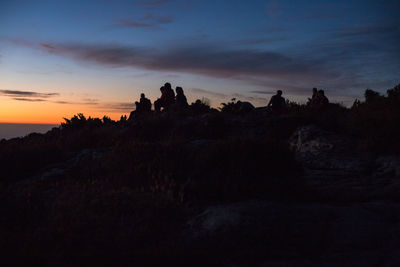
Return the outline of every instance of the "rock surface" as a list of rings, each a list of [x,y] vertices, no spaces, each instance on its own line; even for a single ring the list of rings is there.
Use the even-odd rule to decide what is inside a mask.
[[[225,259],[227,265],[234,260],[234,253],[237,249],[252,250],[265,250],[265,253],[276,260],[268,261],[262,260],[253,262],[258,266],[316,266],[320,265],[331,266],[390,266],[399,259],[393,255],[400,246],[400,203],[375,202],[340,205],[316,203],[307,203],[301,204],[268,202],[257,200],[209,207],[200,214],[188,222],[186,232],[189,244],[205,244],[216,250],[222,247],[226,248],[233,253]],[[388,254],[393,256],[387,258]]]

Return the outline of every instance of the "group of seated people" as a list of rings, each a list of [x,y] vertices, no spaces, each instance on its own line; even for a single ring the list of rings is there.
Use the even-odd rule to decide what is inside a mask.
[[[182,87],[176,87],[175,92],[172,88],[170,83],[166,82],[160,89],[161,93],[161,97],[154,102],[154,108],[155,112],[161,112],[162,109],[167,110],[171,109],[177,111],[185,110],[189,107],[186,96],[184,94]],[[308,99],[307,105],[313,108],[321,108],[329,104],[329,100],[325,95],[323,90],[318,90],[317,88],[313,88],[312,97]],[[272,96],[267,106],[273,113],[279,113],[283,111],[286,107],[287,103],[284,97],[282,97],[282,91],[278,90],[276,94]],[[146,98],[143,92],[139,102],[135,102],[136,106],[135,114],[142,113],[151,112],[151,107],[152,105],[150,100]]]
[[[160,112],[161,109],[166,110],[172,108],[176,110],[181,110],[187,108],[188,106],[187,98],[184,94],[182,87],[176,87],[175,91],[172,89],[171,84],[167,82],[160,89],[161,93],[161,97],[154,102],[154,108],[156,112]],[[144,93],[142,93],[140,100],[135,102],[136,108],[135,113],[141,113],[150,112],[152,105],[150,99],[146,98]]]

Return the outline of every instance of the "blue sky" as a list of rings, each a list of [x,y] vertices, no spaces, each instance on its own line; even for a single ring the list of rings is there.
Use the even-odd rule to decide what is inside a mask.
[[[399,83],[400,63],[400,20],[398,16],[400,9],[399,1],[285,1],[281,0],[261,1],[208,1],[161,0],[35,1],[3,0],[0,4],[0,91],[0,103],[10,109],[23,107],[24,103],[33,109],[37,104],[52,103],[47,107],[71,114],[80,110],[94,114],[104,113],[116,116],[132,109],[132,104],[143,90],[153,101],[158,97],[160,86],[167,80],[175,86],[182,86],[190,101],[203,97],[209,98],[215,107],[233,97],[253,102],[256,106],[265,105],[272,93],[279,89],[284,90],[284,96],[297,101],[304,101],[313,87],[323,88],[331,100],[349,104],[356,98],[361,98],[364,90],[370,88],[383,92]],[[26,94],[22,98],[23,92],[32,92],[45,94],[54,93],[53,97],[31,99],[33,94]],[[4,110],[0,110],[0,121],[5,121]],[[10,95],[10,91],[19,91],[14,95]]]

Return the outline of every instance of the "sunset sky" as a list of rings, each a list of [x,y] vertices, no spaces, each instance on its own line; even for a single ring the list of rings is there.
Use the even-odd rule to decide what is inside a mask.
[[[60,123],[63,117],[70,117],[77,113],[99,117],[107,115],[114,119],[130,112],[134,108],[133,104],[143,91],[153,102],[160,94],[159,87],[168,81],[175,87],[182,86],[190,102],[203,97],[210,99],[212,106],[216,107],[234,97],[251,102],[256,106],[266,105],[272,93],[279,89],[284,91],[284,97],[297,101],[305,101],[310,94],[312,87],[323,88],[331,101],[349,105],[357,98],[361,99],[365,89],[369,88],[382,92],[400,83],[400,1],[371,0],[350,1],[292,1],[286,0],[256,1],[228,0],[224,1],[144,0],[135,1],[125,0],[69,1],[41,0],[1,0],[0,5],[0,122],[37,123]]]

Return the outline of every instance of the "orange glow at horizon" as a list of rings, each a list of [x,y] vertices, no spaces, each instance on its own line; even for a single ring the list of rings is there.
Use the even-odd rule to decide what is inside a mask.
[[[20,123],[43,124],[59,124],[64,121],[63,118],[69,118],[79,113],[83,113],[87,118],[88,116],[102,118],[103,116],[107,116],[114,120],[119,120],[122,115],[126,115],[129,116],[129,112],[123,111],[100,111],[93,107],[86,107],[82,105],[72,104],[61,104],[46,102],[13,101],[6,99],[0,99],[0,123]]]

